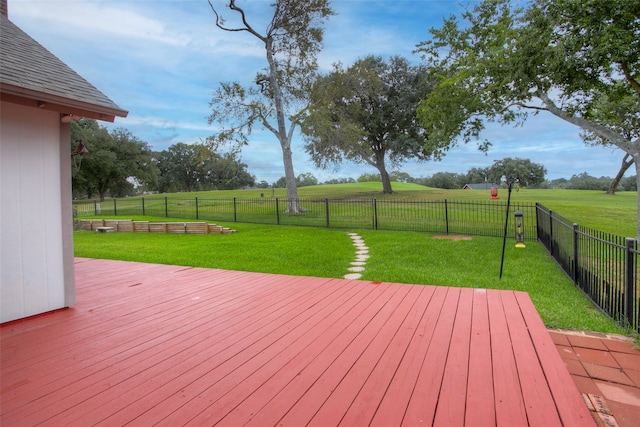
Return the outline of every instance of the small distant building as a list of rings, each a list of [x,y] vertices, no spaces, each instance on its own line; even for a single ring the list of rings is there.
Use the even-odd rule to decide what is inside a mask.
[[[8,18],[7,0],[0,0],[0,250],[0,323],[22,318],[70,306],[75,303],[75,293],[71,182],[71,160],[70,121],[82,117],[112,122],[118,117],[126,117],[127,113],[97,89],[15,25]]]
[[[494,187],[499,189],[499,184],[498,184],[486,182],[485,183],[465,184],[462,189],[465,190],[488,190]]]

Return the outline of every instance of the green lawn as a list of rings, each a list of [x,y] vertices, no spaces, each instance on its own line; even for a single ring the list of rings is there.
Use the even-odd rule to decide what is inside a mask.
[[[102,234],[93,232],[76,232],[74,236],[75,254],[82,257],[123,260],[246,271],[324,277],[339,277],[346,273],[346,269],[353,256],[351,240],[344,231],[307,227],[270,226],[247,224],[223,224],[238,231],[236,234],[186,235],[123,232]]]

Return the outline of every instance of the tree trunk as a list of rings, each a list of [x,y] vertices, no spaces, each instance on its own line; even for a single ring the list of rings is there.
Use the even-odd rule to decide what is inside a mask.
[[[297,185],[293,166],[291,144],[291,136],[294,124],[290,124],[291,128],[287,131],[285,119],[285,109],[283,101],[283,95],[278,80],[276,63],[273,57],[272,38],[266,38],[266,54],[269,65],[269,81],[273,94],[276,112],[277,124],[277,131],[276,135],[280,143],[283,155],[287,200],[287,213],[299,213],[303,211],[298,202],[298,198]]]
[[[383,186],[383,194],[392,194],[392,189],[389,175],[383,165],[383,169],[379,169]]]
[[[376,165],[375,166],[378,170],[380,174],[382,185],[383,183],[383,194],[392,194],[392,189],[390,179],[388,172],[386,171],[385,160],[385,150],[375,150]]]
[[[285,180],[287,200],[287,213],[299,213],[303,211],[298,202],[297,184],[292,159],[292,151],[289,143],[285,144],[281,143],[283,155],[283,161],[285,173]]]
[[[622,161],[621,167],[606,193],[610,195],[614,195],[617,188],[624,174],[634,162],[633,158],[627,153],[624,157]]]

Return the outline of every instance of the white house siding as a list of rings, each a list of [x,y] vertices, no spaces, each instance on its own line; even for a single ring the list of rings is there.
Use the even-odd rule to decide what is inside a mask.
[[[61,124],[59,113],[3,102],[0,107],[0,321],[4,322],[65,307],[73,303],[73,261],[70,224],[70,198],[69,170],[63,171],[64,167],[69,165],[69,150],[68,125]],[[61,141],[67,135],[66,141]]]

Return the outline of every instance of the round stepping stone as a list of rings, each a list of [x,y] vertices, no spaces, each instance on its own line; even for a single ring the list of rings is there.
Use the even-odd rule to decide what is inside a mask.
[[[356,280],[361,278],[362,276],[361,274],[357,273],[349,273],[351,274],[346,274],[344,277],[344,279],[352,280]]]
[[[371,257],[368,255],[358,255],[355,257],[356,261],[365,261]]]
[[[366,269],[365,268],[360,266],[355,266],[357,267],[352,267],[348,268],[348,271],[353,272],[362,272]]]
[[[350,265],[355,266],[362,266],[366,265],[366,262],[362,261],[355,261],[350,263],[352,264]]]
[[[367,255],[369,253],[368,249],[362,249],[364,250],[360,250],[356,251],[356,255]]]

